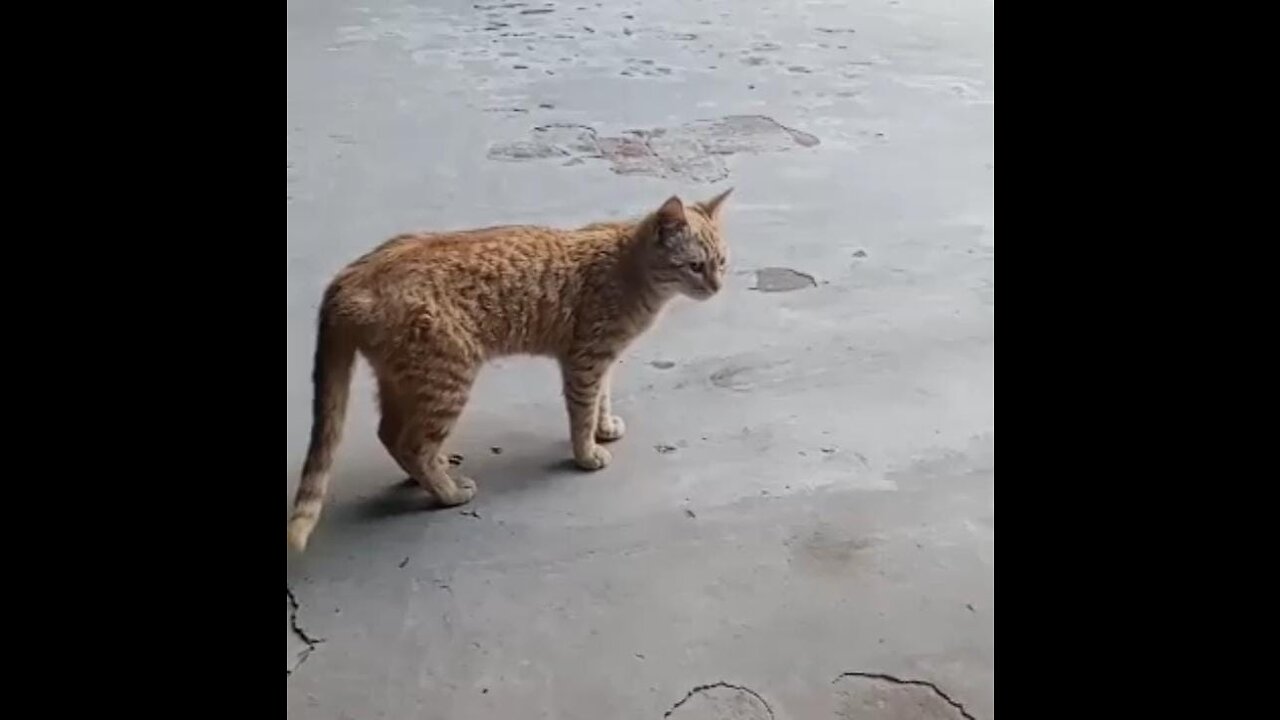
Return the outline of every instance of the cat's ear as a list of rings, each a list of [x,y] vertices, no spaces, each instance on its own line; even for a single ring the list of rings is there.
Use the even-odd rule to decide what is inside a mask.
[[[678,196],[672,196],[660,207],[656,214],[660,238],[670,235],[684,228],[688,223],[685,213],[685,206]]]
[[[720,194],[709,200],[697,204],[698,209],[702,211],[707,217],[713,221],[719,221],[719,216],[724,202],[735,190],[731,187]]]

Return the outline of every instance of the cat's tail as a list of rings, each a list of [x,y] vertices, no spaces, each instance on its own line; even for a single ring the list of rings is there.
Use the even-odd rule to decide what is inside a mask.
[[[309,446],[287,531],[288,546],[300,552],[305,549],[308,539],[318,520],[326,492],[334,453],[341,438],[356,350],[355,344],[337,316],[332,287],[320,309],[313,373],[314,392],[313,403],[313,421]]]

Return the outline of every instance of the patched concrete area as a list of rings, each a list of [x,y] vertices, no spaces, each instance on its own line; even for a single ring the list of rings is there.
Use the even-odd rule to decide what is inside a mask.
[[[627,355],[614,380],[615,410],[628,424],[609,468],[593,475],[572,470],[557,370],[547,361],[510,359],[486,369],[448,450],[480,491],[470,506],[435,511],[380,449],[368,371],[359,372],[327,510],[305,556],[287,556],[287,716],[301,720],[396,718],[946,719],[994,717],[994,5],[977,0],[605,2],[290,2],[287,13],[287,505],[291,501],[307,440],[315,307],[333,271],[398,231],[518,223],[572,225],[645,213],[673,193],[696,200],[736,186],[725,212],[733,272],[724,293],[707,303],[679,302]]]
[[[702,183],[711,183],[729,178],[728,157],[740,153],[768,153],[815,146],[821,141],[812,135],[784,126],[765,116],[732,116],[713,120],[699,121],[671,128],[628,130],[618,136],[602,136],[592,127],[581,125],[552,124],[534,127],[529,139],[500,143],[490,149],[488,156],[493,160],[516,161],[562,159],[565,166],[579,165],[590,159],[606,160],[613,172],[620,175],[643,175]]]
[[[852,672],[843,674],[835,680],[839,701],[836,717],[844,720],[974,720],[964,706],[932,682],[910,679],[904,679],[881,673]]]

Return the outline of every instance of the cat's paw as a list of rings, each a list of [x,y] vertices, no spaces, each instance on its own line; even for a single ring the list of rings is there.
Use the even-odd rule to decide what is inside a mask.
[[[608,465],[611,460],[611,455],[608,450],[596,444],[584,454],[578,455],[575,459],[578,466],[583,470],[594,471],[602,469]]]
[[[469,478],[463,477],[455,477],[454,482],[456,489],[449,497],[437,497],[443,507],[452,507],[462,505],[472,500],[477,492],[477,487],[475,482]]]
[[[619,416],[613,415],[608,415],[600,419],[596,433],[596,439],[600,442],[611,442],[620,439],[625,433],[626,427],[624,421]]]

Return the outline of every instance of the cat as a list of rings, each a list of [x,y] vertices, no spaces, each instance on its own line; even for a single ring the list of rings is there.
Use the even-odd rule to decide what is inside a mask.
[[[721,212],[732,188],[709,200],[687,205],[676,195],[637,222],[591,224],[573,231],[531,226],[510,226],[442,233],[407,234],[394,237],[341,270],[327,287],[319,313],[313,375],[313,422],[308,450],[287,531],[289,547],[302,552],[319,518],[335,449],[340,440],[356,354],[364,356],[376,375],[381,416],[377,435],[395,462],[444,507],[470,502],[477,489],[472,479],[449,476],[442,446],[462,411],[481,364],[492,358],[517,354],[549,356],[560,361],[574,460],[584,470],[600,470],[610,463],[610,453],[599,444],[623,437],[625,423],[611,411],[610,368],[629,343],[647,329],[668,301],[679,294],[703,301],[722,289],[729,253],[721,232]]]

